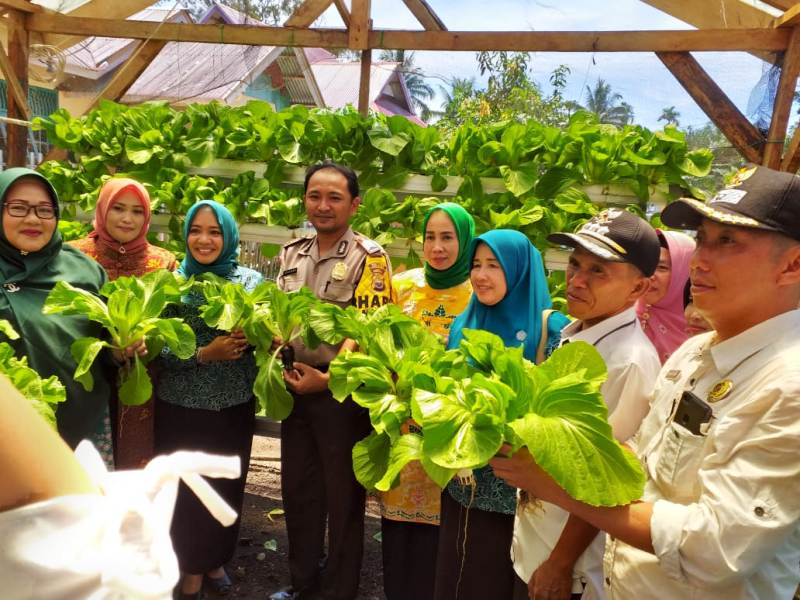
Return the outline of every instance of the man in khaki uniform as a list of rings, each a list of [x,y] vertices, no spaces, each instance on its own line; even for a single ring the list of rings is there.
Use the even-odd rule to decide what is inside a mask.
[[[340,405],[328,391],[328,364],[342,349],[354,346],[348,341],[339,346],[323,345],[312,351],[295,342],[295,370],[283,373],[295,401],[293,412],[281,425],[281,482],[289,545],[290,586],[270,595],[271,600],[282,600],[318,597],[334,600],[351,600],[357,596],[363,546],[365,492],[355,478],[352,468],[352,446],[369,433],[370,424],[367,412],[349,400]],[[391,302],[390,265],[388,257],[380,245],[354,232],[348,225],[360,202],[357,178],[352,169],[327,161],[309,168],[305,178],[304,200],[308,218],[317,234],[287,243],[280,254],[281,268],[277,284],[285,291],[294,291],[306,286],[321,299],[343,307],[352,304],[365,310]],[[326,562],[324,547],[326,520],[328,528],[328,550]]]

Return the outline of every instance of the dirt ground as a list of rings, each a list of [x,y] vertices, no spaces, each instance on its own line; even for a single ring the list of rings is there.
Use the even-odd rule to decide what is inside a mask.
[[[287,551],[288,547],[284,517],[280,514],[281,504],[280,477],[280,445],[278,439],[256,436],[253,443],[252,455],[247,482],[239,544],[235,557],[228,566],[228,571],[234,581],[234,589],[226,598],[254,598],[265,600],[271,592],[289,583]],[[359,596],[359,600],[383,600],[380,538],[380,520],[378,508],[374,500],[368,498],[367,513],[365,520],[365,542]],[[207,598],[215,598],[214,593],[207,593]]]

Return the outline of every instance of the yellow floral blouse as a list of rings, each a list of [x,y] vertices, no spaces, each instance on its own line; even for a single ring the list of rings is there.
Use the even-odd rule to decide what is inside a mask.
[[[394,301],[406,313],[426,325],[430,330],[446,339],[453,321],[466,307],[472,293],[470,280],[451,288],[439,290],[429,287],[425,281],[423,269],[419,268],[396,274],[392,279]],[[408,464],[401,473],[399,486],[381,495],[382,516],[390,520],[414,522],[435,525],[439,525],[441,489],[427,477],[419,462],[415,461]]]

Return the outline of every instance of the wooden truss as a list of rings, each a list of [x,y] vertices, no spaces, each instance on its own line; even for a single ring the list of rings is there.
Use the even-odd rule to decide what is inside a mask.
[[[697,30],[572,32],[535,32],[450,31],[425,0],[401,0],[422,26],[422,30],[377,30],[372,27],[370,0],[315,0],[304,0],[282,27],[209,24],[163,23],[124,20],[129,16],[152,4],[152,0],[91,0],[68,14],[55,13],[27,0],[0,0],[0,11],[8,36],[8,52],[0,46],[0,67],[8,84],[8,113],[11,118],[27,119],[31,116],[27,103],[29,43],[38,42],[65,48],[91,36],[114,37],[141,40],[141,44],[95,100],[120,98],[168,41],[177,41],[294,47],[348,48],[361,53],[360,112],[367,113],[371,55],[373,49],[461,51],[499,50],[553,52],[655,52],[668,69],[743,156],[751,162],[794,172],[800,167],[800,127],[784,153],[784,146],[800,65],[800,0],[763,0],[760,7],[748,0],[641,0],[694,26]],[[691,55],[698,51],[747,51],[783,67],[770,126],[766,135],[754,127]],[[8,164],[24,164],[26,143],[25,127],[9,125]],[[311,28],[312,24],[333,4],[346,28]]]

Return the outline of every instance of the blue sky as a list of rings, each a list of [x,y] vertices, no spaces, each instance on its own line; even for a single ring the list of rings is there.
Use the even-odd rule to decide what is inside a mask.
[[[450,30],[622,30],[645,29],[691,29],[688,25],[638,0],[427,0]],[[663,108],[674,105],[681,114],[681,126],[701,126],[709,120],[653,53],[535,53],[532,62],[533,77],[546,89],[550,72],[561,63],[571,68],[567,93],[569,99],[584,102],[586,85],[593,85],[598,78],[603,78],[634,107],[635,121],[649,127],[659,127],[658,118]],[[696,53],[696,58],[735,103],[745,112],[751,92],[763,74],[764,62],[746,53]],[[474,52],[416,52],[416,63],[430,78],[434,88],[455,77],[474,77],[480,81]],[[377,28],[421,29],[418,23],[400,0],[372,0],[373,25]],[[339,26],[341,22],[335,12],[328,10],[318,25]]]

